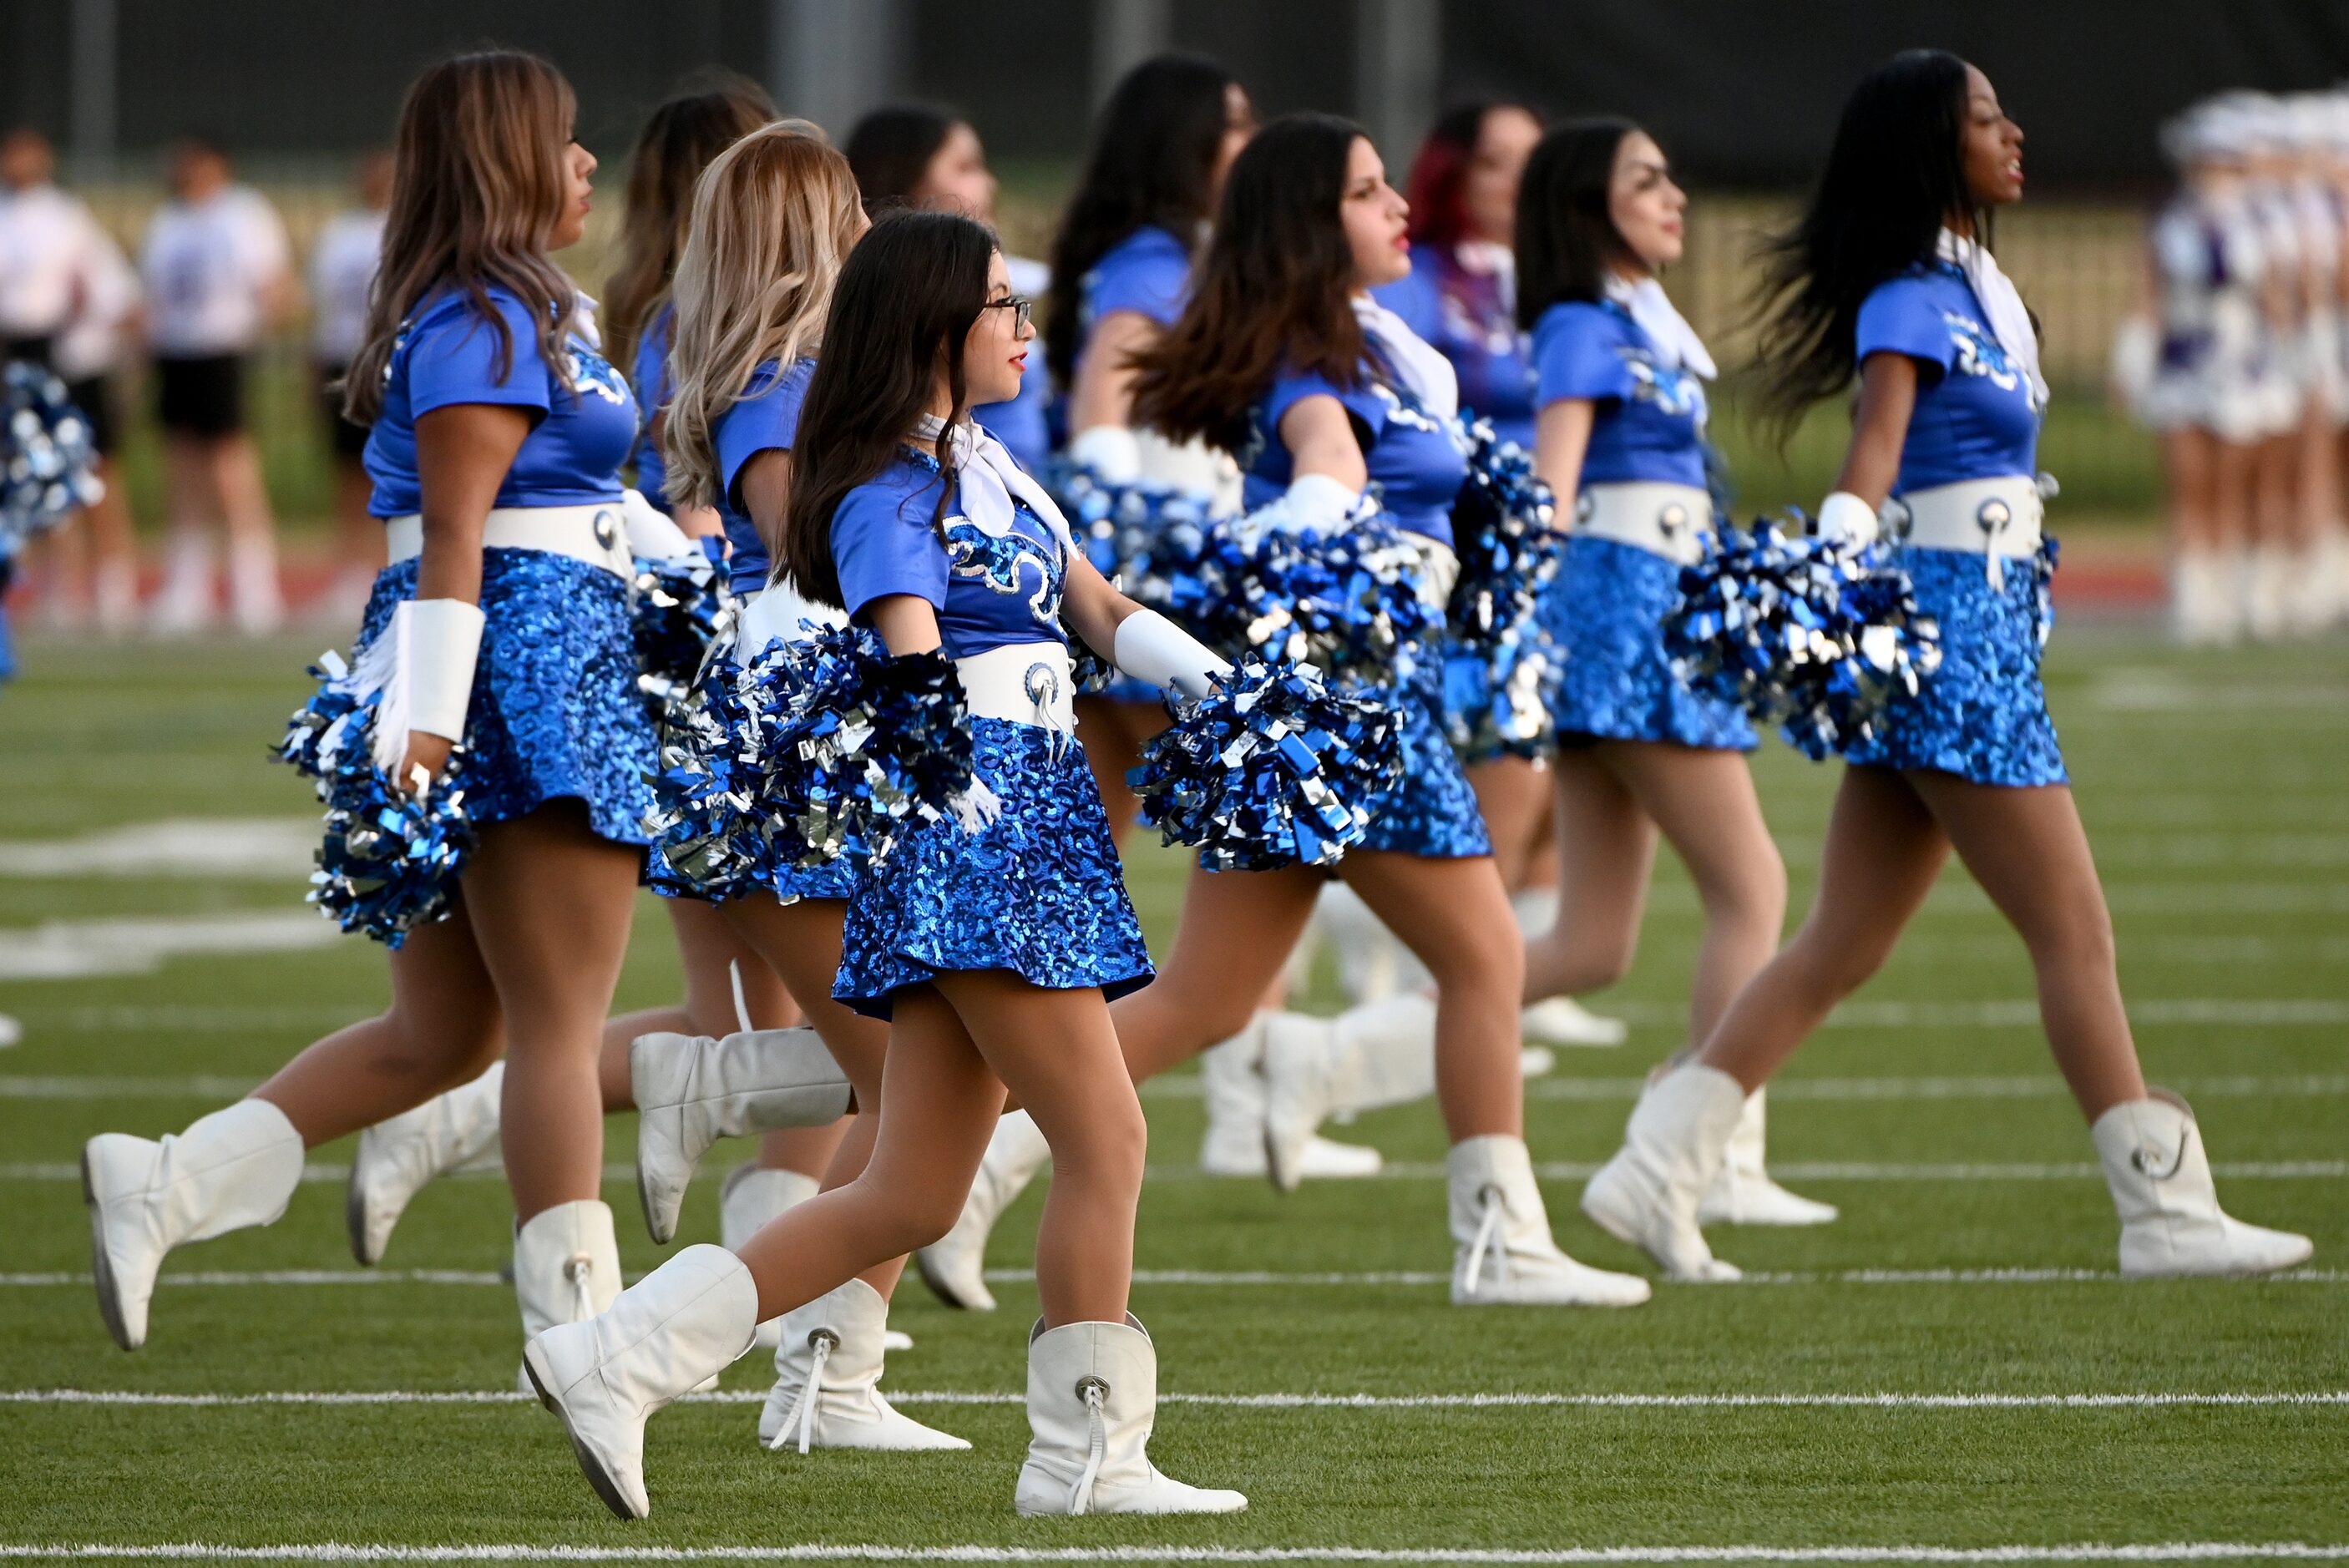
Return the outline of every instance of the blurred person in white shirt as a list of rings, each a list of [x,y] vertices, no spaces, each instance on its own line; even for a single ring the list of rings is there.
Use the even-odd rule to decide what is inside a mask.
[[[137,570],[130,519],[113,458],[121,426],[111,374],[119,358],[122,335],[135,319],[139,300],[138,282],[119,247],[79,200],[54,185],[54,154],[46,137],[18,129],[0,142],[0,356],[45,362],[67,384],[68,395],[90,425],[105,493],[74,525],[51,535],[46,545],[50,572],[49,617],[60,629],[78,630],[94,618],[110,634],[127,629],[136,614]]]
[[[319,392],[319,407],[330,440],[334,468],[338,570],[317,610],[319,620],[347,626],[358,623],[386,554],[382,525],[367,512],[373,486],[362,460],[369,429],[346,418],[341,381],[363,338],[369,292],[378,271],[391,191],[392,165],[388,150],[375,148],[363,155],[355,174],[356,206],[336,212],[322,229],[312,250],[308,275],[313,320],[311,350]]]
[[[240,632],[264,635],[281,625],[285,610],[277,573],[275,527],[256,449],[247,430],[244,393],[249,357],[267,331],[288,318],[300,304],[285,229],[274,210],[255,190],[233,182],[229,160],[217,146],[191,137],[174,145],[168,177],[171,195],[148,230],[140,263],[148,297],[148,339],[156,369],[160,421],[164,432],[169,535],[164,586],[152,609],[151,628],[160,635],[186,634],[208,629],[216,615],[214,530],[226,534],[230,614]]]

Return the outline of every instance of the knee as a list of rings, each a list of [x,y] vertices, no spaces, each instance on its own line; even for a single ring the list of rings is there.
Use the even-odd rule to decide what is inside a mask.
[[[1044,1130],[1051,1150],[1055,1181],[1074,1180],[1109,1191],[1135,1192],[1142,1183],[1147,1153],[1148,1128],[1139,1100],[1129,1088],[1122,1095],[1102,1097],[1066,1126],[1057,1125]]]
[[[496,1016],[423,1018],[397,1009],[386,1016],[389,1026],[381,1065],[386,1071],[403,1077],[430,1080],[439,1091],[473,1081],[502,1056],[506,1044],[501,1020]]]
[[[1562,908],[1557,923],[1537,945],[1547,948],[1567,992],[1575,994],[1604,988],[1620,981],[1630,973],[1637,955],[1639,934],[1636,921],[1599,922],[1575,918],[1571,910]]]
[[[903,1254],[933,1244],[947,1235],[958,1220],[968,1191],[947,1187],[931,1187],[922,1190],[892,1193],[873,1228],[889,1253]]]
[[[2026,928],[2023,935],[2035,966],[2042,971],[2061,970],[2069,973],[2109,973],[2116,967],[2116,947],[2109,915],[2101,899],[2082,899]]]
[[[1775,944],[1783,926],[1787,898],[1787,878],[1784,859],[1775,844],[1765,840],[1730,865],[1710,871],[1698,886],[1709,924],[1723,932],[1731,931]]]
[[[1831,930],[1814,923],[1806,923],[1784,954],[1792,974],[1821,1006],[1831,1006],[1856,991],[1876,974],[1890,953],[1889,935]]]
[[[1427,965],[1440,994],[1449,998],[1494,997],[1515,1008],[1522,992],[1526,969],[1525,950],[1522,943],[1510,939],[1515,933],[1503,930],[1487,940],[1469,943],[1427,960]]]

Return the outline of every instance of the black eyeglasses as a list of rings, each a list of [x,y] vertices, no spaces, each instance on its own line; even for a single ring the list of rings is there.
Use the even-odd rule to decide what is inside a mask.
[[[1002,299],[987,301],[982,308],[1009,308],[1015,312],[1015,332],[1025,330],[1031,325],[1033,300],[1027,296],[1010,295]]]

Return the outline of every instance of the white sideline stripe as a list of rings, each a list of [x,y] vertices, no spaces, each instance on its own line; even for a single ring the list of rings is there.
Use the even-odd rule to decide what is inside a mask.
[[[169,819],[101,830],[67,839],[0,841],[0,878],[186,877],[211,880],[302,881],[310,873],[321,835],[320,818],[312,817]]]
[[[2114,1284],[2123,1279],[2116,1271],[2070,1268],[2017,1267],[1988,1269],[1860,1269],[1838,1271],[1749,1272],[1736,1284],[1748,1285]],[[509,1282],[494,1271],[427,1270],[353,1270],[194,1271],[162,1274],[159,1284],[214,1287],[384,1285],[508,1286]],[[1135,1284],[1210,1286],[1422,1286],[1447,1284],[1448,1273],[1424,1271],[1302,1272],[1135,1269],[1131,1276]],[[59,1271],[0,1274],[0,1288],[89,1287],[89,1274]],[[2349,1284],[2349,1270],[2297,1269],[2232,1283]],[[1030,1269],[987,1269],[985,1278],[993,1283],[1030,1283],[1035,1277]],[[1681,1282],[1666,1282],[1667,1288],[1682,1288]]]
[[[2176,998],[2129,1001],[2127,1013],[2131,1024],[2137,1026],[2198,1026],[2240,1027],[2349,1024],[2349,1000],[2335,998]],[[1880,1029],[1913,1027],[1982,1028],[2040,1027],[2039,1006],[2034,997],[1955,1003],[1889,1001],[1847,1003],[1835,1009],[1822,1027]],[[1600,1004],[1600,1009],[1635,1026],[1685,1027],[1686,1005],[1629,1001]]]
[[[1851,1394],[1679,1394],[1517,1392],[1406,1395],[1305,1393],[1229,1394],[1161,1392],[1159,1402],[1216,1408],[1393,1409],[1438,1408],[1918,1408],[1924,1409],[2242,1408],[2349,1406],[2349,1391],[2170,1392],[2058,1394],[1929,1394],[1884,1391]],[[178,1394],[63,1388],[0,1390],[0,1405],[230,1407],[238,1406],[535,1405],[536,1395],[506,1390],[340,1390]],[[1026,1403],[1024,1392],[891,1390],[893,1403],[945,1406],[1018,1406]],[[684,1396],[681,1402],[733,1405],[764,1403],[765,1390],[728,1390]]]
[[[1744,1563],[1989,1564],[2058,1563],[2161,1563],[2271,1560],[2332,1562],[2349,1559],[2349,1544],[2271,1541],[2122,1543],[2002,1544],[1991,1546],[1658,1544],[1551,1548],[1355,1547],[1338,1545],[1262,1548],[1140,1545],[1086,1547],[1008,1547],[974,1544],[916,1547],[863,1543],[809,1542],[785,1545],[687,1547],[487,1543],[434,1546],[326,1542],[247,1547],[200,1542],[149,1544],[0,1542],[0,1557],[135,1561],[650,1563],[859,1561],[896,1563],[1250,1564],[1322,1562],[1519,1565],[1528,1568],[1573,1568],[1582,1564]]]
[[[194,915],[57,920],[29,928],[0,928],[0,981],[54,980],[151,974],[171,959],[185,956],[303,952],[334,945],[342,934],[314,910],[248,911]]]

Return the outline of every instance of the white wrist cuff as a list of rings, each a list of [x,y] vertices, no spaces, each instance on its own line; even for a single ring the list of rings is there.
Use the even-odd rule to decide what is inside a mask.
[[[677,523],[637,490],[629,487],[622,490],[622,515],[631,553],[636,556],[657,560],[669,560],[698,554],[698,548]]]
[[[451,598],[406,601],[395,612],[390,634],[398,639],[391,686],[381,707],[385,718],[396,717],[393,689],[400,694],[405,718],[396,740],[404,754],[409,730],[419,730],[454,740],[462,739],[485,618],[478,604]]]
[[[1816,519],[1817,535],[1831,541],[1864,544],[1874,542],[1880,531],[1878,510],[1852,492],[1837,491],[1828,495],[1820,505]]]
[[[1295,479],[1283,496],[1287,511],[1285,526],[1293,531],[1333,531],[1343,526],[1361,500],[1361,492],[1325,474],[1305,474]]]
[[[1119,625],[1114,636],[1113,663],[1126,675],[1162,687],[1171,686],[1195,698],[1208,696],[1213,676],[1228,673],[1233,666],[1157,612],[1145,609],[1130,614]]]
[[[1141,449],[1134,432],[1124,428],[1106,425],[1093,427],[1077,434],[1071,441],[1067,449],[1070,459],[1080,467],[1092,470],[1101,480],[1112,484],[1131,484],[1141,479]]]

